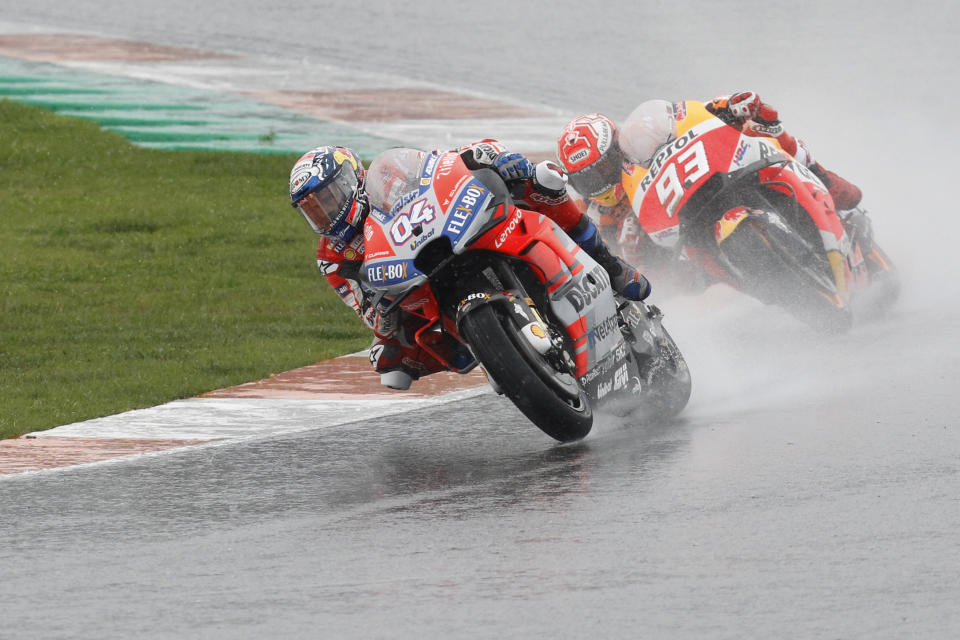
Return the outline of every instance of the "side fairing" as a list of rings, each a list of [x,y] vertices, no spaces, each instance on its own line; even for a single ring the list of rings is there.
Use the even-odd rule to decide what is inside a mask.
[[[446,236],[456,254],[462,252],[466,244],[490,218],[487,206],[492,196],[491,191],[473,176],[455,152],[428,155],[421,171],[418,188],[403,195],[388,213],[377,210],[372,211],[364,224],[365,260],[362,273],[369,285],[395,295],[426,282],[427,276],[416,268],[415,259],[422,249],[433,240]]]
[[[628,198],[640,224],[655,243],[672,248],[679,240],[679,213],[692,194],[717,171],[729,171],[741,134],[715,117],[695,125],[672,141],[660,148],[652,160],[650,168],[632,167],[625,169],[623,181]]]

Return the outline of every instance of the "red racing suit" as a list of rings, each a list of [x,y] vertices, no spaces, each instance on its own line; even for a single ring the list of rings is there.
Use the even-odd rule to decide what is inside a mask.
[[[448,369],[411,339],[414,331],[420,327],[421,320],[398,309],[386,317],[382,317],[371,306],[372,294],[364,285],[361,277],[364,252],[363,233],[358,233],[351,242],[345,243],[324,237],[320,240],[317,251],[318,268],[346,305],[355,310],[374,333],[375,337],[370,349],[371,362],[377,372],[382,374],[401,369],[415,380],[424,375]],[[509,184],[516,205],[548,216],[564,230],[574,236],[589,224],[589,220],[566,192],[566,179],[559,167],[541,162],[534,177]],[[498,153],[506,152],[496,140],[484,140],[460,149],[464,161],[470,169],[483,168],[474,161],[473,148],[478,145],[490,145]],[[455,345],[438,344],[430,346],[446,356],[449,352],[451,362],[456,361]]]

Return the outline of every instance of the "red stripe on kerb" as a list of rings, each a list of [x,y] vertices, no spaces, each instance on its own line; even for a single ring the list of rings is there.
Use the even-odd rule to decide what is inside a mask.
[[[275,398],[324,400],[329,399],[394,399],[430,397],[488,384],[485,375],[478,369],[464,375],[447,372],[431,374],[413,382],[410,390],[400,391],[385,388],[380,384],[379,376],[372,368],[367,356],[347,356],[274,375],[266,379],[206,393],[201,396],[207,398]]]
[[[0,475],[5,475],[63,467],[102,461],[148,453],[156,452],[209,442],[211,440],[200,440],[95,438],[61,437],[50,436],[46,437],[8,439],[0,441]]]
[[[233,56],[195,49],[174,47],[117,39],[75,34],[52,34],[12,34],[0,35],[0,56],[43,62],[93,61],[156,62],[217,58],[229,58]]]
[[[247,94],[260,100],[283,107],[303,112],[323,119],[349,121],[384,121],[430,119],[511,118],[537,118],[552,115],[531,108],[440,90],[425,88],[383,88],[379,89],[351,89],[309,92],[299,91],[259,92]]]

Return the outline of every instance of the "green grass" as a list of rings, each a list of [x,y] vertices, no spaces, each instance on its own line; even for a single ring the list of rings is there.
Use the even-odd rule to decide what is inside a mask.
[[[314,260],[316,237],[286,202],[287,175],[296,157],[236,153],[155,151],[139,148],[91,123],[2,100],[0,104],[0,437],[6,438],[67,423],[157,404],[252,380],[367,347],[370,334],[317,273]]]

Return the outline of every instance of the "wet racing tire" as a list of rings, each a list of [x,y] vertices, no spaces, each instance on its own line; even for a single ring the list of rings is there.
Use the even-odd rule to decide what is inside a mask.
[[[592,429],[593,415],[589,399],[572,376],[556,369],[547,358],[536,351],[517,331],[511,322],[502,318],[493,305],[484,305],[469,313],[462,321],[461,332],[468,342],[474,354],[505,395],[539,428],[549,436],[561,442],[570,442],[584,438]]]

